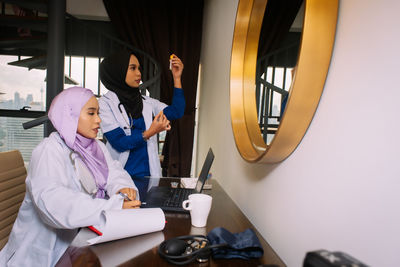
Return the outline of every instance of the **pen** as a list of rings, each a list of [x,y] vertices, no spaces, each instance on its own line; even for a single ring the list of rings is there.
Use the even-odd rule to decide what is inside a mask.
[[[88,226],[88,230],[89,229],[97,234],[97,235],[102,236],[102,233],[94,227],[92,226]]]
[[[124,199],[128,201],[132,201],[128,196],[127,194],[120,192],[119,191],[119,196],[120,194],[123,198],[124,196]]]

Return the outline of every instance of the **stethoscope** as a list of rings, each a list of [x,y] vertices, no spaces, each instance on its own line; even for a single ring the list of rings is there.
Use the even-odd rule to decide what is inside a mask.
[[[98,189],[97,185],[93,176],[87,167],[83,162],[83,158],[81,154],[77,151],[75,151],[71,150],[69,156],[71,163],[72,164],[75,171],[78,179],[83,189],[93,198],[95,198],[97,193]],[[80,158],[81,160],[81,164],[77,163],[76,158]],[[73,156],[76,155],[75,157]]]
[[[130,113],[127,113],[128,117],[129,117],[129,121],[128,122],[123,114],[122,110],[120,106],[123,104],[121,103],[119,103],[118,106],[118,108],[120,112],[121,113],[124,120],[129,127],[129,128],[125,126],[125,127],[122,128],[127,129],[132,129],[133,127],[133,119]]]

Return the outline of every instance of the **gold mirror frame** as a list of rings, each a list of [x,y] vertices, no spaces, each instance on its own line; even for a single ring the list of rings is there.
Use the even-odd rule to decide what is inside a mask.
[[[255,90],[255,79],[258,44],[261,27],[267,0],[239,0],[233,40],[231,63],[230,92],[231,117],[234,136],[237,148],[243,158],[249,162],[256,162],[275,163],[286,159],[296,148],[305,134],[312,120],[321,96],[328,71],[334,43],[338,10],[338,0],[305,0],[305,11],[303,29],[298,59],[294,78],[290,89],[287,105],[278,129],[270,145],[266,145],[262,137],[257,118]]]

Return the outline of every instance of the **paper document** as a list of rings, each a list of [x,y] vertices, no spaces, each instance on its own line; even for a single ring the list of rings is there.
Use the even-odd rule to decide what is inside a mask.
[[[91,247],[91,249],[97,256],[100,261],[102,267],[113,267],[118,266],[131,259],[153,248],[158,246],[162,242],[164,241],[164,233],[160,231],[156,232],[138,236],[134,238],[129,238],[118,241],[118,244],[111,242],[99,244]]]
[[[111,210],[103,211],[103,215],[105,218],[105,225],[99,229],[102,235],[98,236],[85,240],[90,245],[96,244],[113,240],[125,238],[149,233],[163,230],[165,226],[165,216],[163,211],[159,208],[149,208],[147,209],[133,209]]]

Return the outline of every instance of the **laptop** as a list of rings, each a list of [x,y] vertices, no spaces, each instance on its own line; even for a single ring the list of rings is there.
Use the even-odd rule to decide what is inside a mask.
[[[212,149],[210,148],[207,155],[203,165],[195,187],[194,189],[180,188],[174,188],[162,186],[158,187],[153,187],[148,191],[146,195],[145,204],[143,203],[141,207],[144,208],[153,208],[158,207],[162,209],[163,211],[188,213],[188,211],[182,208],[182,202],[187,199],[188,199],[188,195],[195,193],[201,193],[208,176],[210,169],[214,159],[214,155]]]

